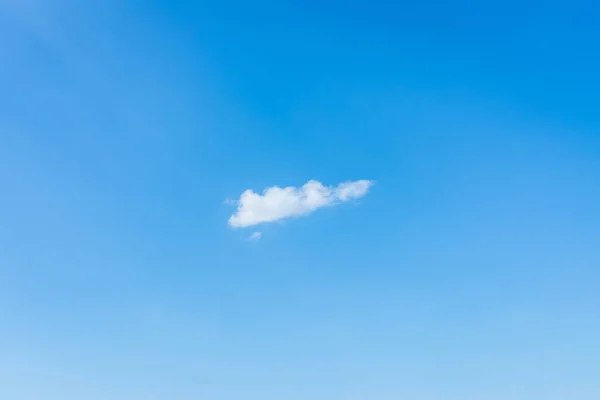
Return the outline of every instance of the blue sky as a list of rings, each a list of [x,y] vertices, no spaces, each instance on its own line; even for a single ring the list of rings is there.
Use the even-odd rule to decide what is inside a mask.
[[[0,0],[0,398],[29,400],[132,399],[290,400],[409,399],[413,400],[598,399],[600,395],[600,247],[600,106],[599,7],[592,2],[503,2],[497,5],[466,2],[295,1],[213,2],[198,1],[100,2]],[[228,225],[243,191],[303,185],[312,179],[328,187],[327,205],[309,214],[295,202],[295,217],[243,228]],[[362,180],[374,181],[362,195],[343,202],[335,185]],[[254,232],[261,232],[260,240],[248,240]]]

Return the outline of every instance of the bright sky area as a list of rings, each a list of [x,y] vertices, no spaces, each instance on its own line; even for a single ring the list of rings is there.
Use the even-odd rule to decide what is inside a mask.
[[[600,394],[600,6],[594,1],[421,2],[316,0],[294,1],[148,1],[0,0],[0,399],[13,400],[598,400]]]

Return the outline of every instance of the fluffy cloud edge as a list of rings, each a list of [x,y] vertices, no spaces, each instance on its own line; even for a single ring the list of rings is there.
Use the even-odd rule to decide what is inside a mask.
[[[310,180],[300,187],[289,186],[282,188],[278,186],[268,187],[260,194],[250,189],[244,191],[238,200],[226,202],[237,205],[237,210],[228,220],[229,226],[233,228],[242,228],[266,223],[270,223],[289,218],[306,216],[323,207],[332,206],[365,196],[373,185],[375,181],[367,180],[346,181],[334,186],[326,186],[315,180]]]

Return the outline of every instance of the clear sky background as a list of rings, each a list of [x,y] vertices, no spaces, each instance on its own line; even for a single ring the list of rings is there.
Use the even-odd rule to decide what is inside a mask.
[[[415,2],[371,1],[82,1],[0,0],[0,398],[8,400],[399,400],[598,400],[600,391],[600,6],[594,1]],[[225,199],[237,199],[246,188],[259,192],[269,186],[300,186],[312,178],[328,185],[367,178],[376,182],[363,198],[316,211],[309,216],[260,226],[261,240],[248,240],[254,228],[231,228],[227,222],[236,209]]]

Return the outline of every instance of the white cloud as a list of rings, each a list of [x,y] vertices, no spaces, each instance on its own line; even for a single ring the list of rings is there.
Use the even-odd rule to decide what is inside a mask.
[[[253,241],[257,241],[261,239],[263,234],[259,231],[255,231],[257,232],[253,232],[249,237],[249,239]]]
[[[275,221],[291,217],[297,217],[307,215],[322,207],[330,206],[362,197],[367,193],[373,182],[369,180],[361,180],[345,182],[334,186],[326,186],[315,180],[310,180],[301,187],[288,187],[282,188],[275,186],[265,189],[261,195],[249,189],[243,192],[239,200],[235,202],[237,210],[229,219],[229,226],[236,228],[246,227]]]

